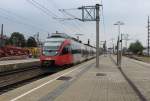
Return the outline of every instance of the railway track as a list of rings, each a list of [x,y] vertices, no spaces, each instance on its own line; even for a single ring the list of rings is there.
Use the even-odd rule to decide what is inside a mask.
[[[21,86],[33,81],[34,81],[46,76],[47,74],[48,76],[48,72],[46,75],[46,71],[45,71],[38,67],[31,67],[33,68],[19,70],[11,71],[0,73],[0,94],[2,94],[6,92]]]
[[[31,83],[35,81],[43,78],[52,74],[60,71],[71,67],[72,66],[65,66],[61,68],[58,69],[54,68],[46,69],[48,68],[42,69],[41,68],[37,66],[38,67],[26,68],[28,69],[23,69],[19,70],[21,69],[5,72],[1,72],[0,75],[0,95],[9,91],[25,85]]]
[[[74,66],[76,65],[66,65],[66,66],[61,67],[63,68],[57,68],[53,67],[49,68],[41,69],[39,66],[25,69],[9,71],[8,72],[4,72],[0,73],[0,95],[9,91],[25,85],[33,82],[34,81],[35,81],[50,75],[63,70],[65,69],[72,68],[70,67]],[[80,63],[76,64],[77,65],[75,66],[79,65],[87,61],[89,60],[87,60],[85,61],[84,61]]]

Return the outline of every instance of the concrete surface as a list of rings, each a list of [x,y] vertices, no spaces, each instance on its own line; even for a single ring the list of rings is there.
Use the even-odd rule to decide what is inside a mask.
[[[125,73],[132,81],[141,93],[146,99],[148,101],[150,101],[150,64],[139,61],[124,57],[123,60],[122,68]]]
[[[103,57],[100,61],[100,68],[98,69],[93,66],[78,79],[74,84],[70,85],[70,87],[64,91],[61,95],[57,97],[54,101],[139,101],[139,99],[133,90],[130,86],[126,81],[119,71],[114,63],[113,64],[109,57]],[[104,76],[96,76],[97,73],[103,73],[106,75]],[[44,101],[48,101],[50,99],[48,99]]]

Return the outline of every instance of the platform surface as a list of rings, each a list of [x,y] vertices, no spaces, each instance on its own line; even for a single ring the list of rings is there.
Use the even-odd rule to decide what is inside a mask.
[[[128,83],[126,81],[119,71],[114,63],[113,64],[109,57],[102,57],[104,58],[100,60],[100,65],[99,69],[94,67],[94,65],[86,72],[73,84],[65,91],[59,96],[54,100],[57,101],[96,101],[139,101],[139,99]],[[46,101],[48,101],[49,100],[48,96]],[[102,73],[98,75],[97,73]],[[45,99],[44,99],[41,101],[45,101]]]
[[[132,81],[144,97],[147,101],[150,101],[150,65],[149,63],[145,63],[140,61],[135,60],[125,57],[123,57],[122,68],[125,73]]]
[[[140,101],[140,99],[132,88],[122,75],[121,73],[115,64],[108,55],[107,57],[102,56],[100,58],[100,67],[98,68],[95,67],[95,59],[89,61],[82,64],[68,69],[55,74],[37,81],[19,88],[1,95],[0,96],[0,101]]]
[[[15,60],[8,60],[0,61],[0,66],[3,65],[15,64],[19,63],[23,63],[30,62],[39,61],[39,59],[27,58],[28,59]]]
[[[10,60],[0,61],[0,72],[4,72],[13,70],[17,69],[28,68],[29,66],[29,68],[33,66],[37,66],[40,65],[40,60],[38,59],[26,58],[28,59],[14,60]]]

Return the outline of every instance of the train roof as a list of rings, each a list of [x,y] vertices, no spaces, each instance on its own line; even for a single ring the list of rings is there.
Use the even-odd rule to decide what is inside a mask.
[[[68,39],[73,38],[68,35],[64,33],[60,33],[56,32],[57,33],[51,33],[53,34],[49,37],[52,38],[64,38]]]
[[[49,41],[53,38],[62,38],[62,41],[66,39],[70,39],[76,41],[76,42],[84,44],[84,45],[95,48],[94,46],[87,44],[82,43],[83,42],[79,40],[64,33],[58,33],[56,30],[56,33],[52,33],[51,36],[45,41]]]
[[[68,35],[64,33],[60,33],[56,32],[57,33],[52,33],[52,35],[47,39],[54,38],[58,38],[71,39],[78,42],[83,43],[81,41],[75,38]]]

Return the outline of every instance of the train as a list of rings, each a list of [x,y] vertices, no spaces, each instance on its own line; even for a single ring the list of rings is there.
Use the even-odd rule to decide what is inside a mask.
[[[53,33],[49,38],[47,38],[43,44],[41,52],[40,60],[41,64],[42,67],[54,65],[56,66],[60,66],[72,64],[76,64],[84,61],[95,57],[96,49],[96,48],[88,44],[84,44],[80,41],[67,35],[68,34],[61,33],[55,32],[57,33]]]

